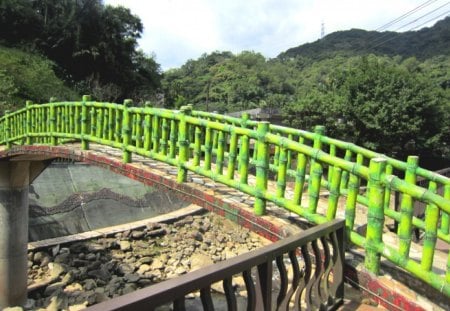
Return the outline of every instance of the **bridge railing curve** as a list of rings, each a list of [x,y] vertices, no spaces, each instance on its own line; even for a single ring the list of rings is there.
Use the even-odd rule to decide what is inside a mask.
[[[437,243],[450,244],[450,179],[446,177],[419,167],[417,157],[411,155],[406,162],[400,161],[355,145],[325,136],[325,130],[321,125],[311,132],[249,120],[247,115],[237,118],[192,110],[192,106],[185,106],[178,110],[169,110],[151,107],[133,107],[129,99],[122,104],[92,102],[89,96],[84,96],[82,101],[35,104],[28,102],[25,108],[0,117],[0,143],[8,148],[18,144],[47,144],[54,145],[72,141],[81,141],[82,149],[89,149],[89,143],[102,144],[123,150],[123,162],[130,162],[134,153],[178,167],[178,182],[185,182],[189,171],[202,175],[255,197],[254,210],[257,215],[264,215],[267,202],[271,202],[300,216],[315,224],[320,224],[336,218],[345,216],[347,236],[350,242],[364,249],[366,269],[378,274],[380,267],[380,256],[385,258],[449,296],[450,292],[450,253],[443,275],[434,271],[433,264]],[[398,246],[389,245],[383,241],[386,235],[385,225],[392,221],[399,225],[394,233]],[[420,259],[411,255],[414,229],[423,237]],[[366,217],[367,229],[365,233],[358,232],[355,226],[355,217]],[[423,216],[415,214],[415,205],[422,204]],[[395,197],[400,198],[399,204],[394,204]],[[417,179],[423,179],[418,186]]]

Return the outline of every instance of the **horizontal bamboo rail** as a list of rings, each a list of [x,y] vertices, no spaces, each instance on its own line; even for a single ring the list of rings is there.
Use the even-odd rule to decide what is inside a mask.
[[[238,118],[193,110],[189,105],[177,110],[155,108],[146,103],[145,107],[133,107],[130,99],[121,104],[95,102],[88,96],[83,96],[82,101],[39,104],[27,102],[25,108],[14,112],[8,112],[0,118],[0,144],[10,148],[14,145],[48,144],[53,145],[79,140],[83,149],[89,149],[89,143],[98,143],[123,150],[123,162],[131,162],[134,153],[173,165],[178,169],[177,182],[186,182],[188,170],[201,175],[255,197],[255,214],[265,214],[267,202],[271,202],[316,224],[324,223],[336,217],[339,206],[345,210],[347,235],[350,242],[366,250],[366,268],[377,274],[380,268],[380,255],[450,297],[450,253],[448,258],[445,277],[433,272],[433,263],[437,241],[450,244],[450,179],[420,167],[416,157],[410,157],[406,163],[352,144],[325,136],[324,128],[319,126],[311,132],[249,120],[248,115]],[[398,223],[399,248],[383,243],[384,223],[389,219]],[[412,243],[411,235],[414,228],[421,231],[425,237],[420,260],[411,258],[410,250]],[[355,218],[359,216],[357,206],[366,207],[367,233],[363,236],[356,231]],[[325,191],[328,195],[328,209],[324,212],[319,207],[319,198]],[[425,207],[422,219],[413,213],[416,203],[422,203]],[[395,194],[401,194],[400,210],[396,210],[392,201]],[[276,184],[276,191],[268,187],[269,179]],[[248,175],[255,175],[257,179],[250,179]],[[293,189],[289,195],[287,188]],[[421,178],[420,186],[416,181]]]

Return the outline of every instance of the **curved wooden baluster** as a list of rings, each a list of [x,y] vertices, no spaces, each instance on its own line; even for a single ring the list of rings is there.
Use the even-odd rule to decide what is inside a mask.
[[[293,271],[293,276],[292,283],[284,299],[281,303],[278,308],[278,310],[289,310],[289,304],[292,297],[298,287],[301,275],[301,271],[300,271],[298,262],[296,254],[296,250],[293,250],[288,253]]]
[[[337,299],[343,299],[343,273],[342,269],[343,263],[343,254],[339,243],[338,236],[336,232],[331,232],[331,242],[333,249],[332,269],[333,273],[333,281],[329,288],[330,293],[328,299],[328,305],[335,304]]]
[[[280,306],[284,299],[285,299],[287,290],[288,279],[286,267],[284,263],[284,256],[282,255],[277,257],[276,256],[276,261],[277,267],[279,271],[280,277],[280,288],[279,293],[277,299],[277,310],[280,310]]]
[[[184,311],[186,310],[185,305],[185,298],[184,296],[180,298],[173,301],[173,307],[174,311]]]
[[[213,311],[214,310],[214,306],[211,295],[211,287],[209,286],[206,287],[201,289],[200,292],[200,297],[202,302],[203,310]]]
[[[236,298],[232,284],[232,277],[228,278],[225,278],[223,281],[223,287],[225,294],[227,302],[228,309],[229,311],[233,311],[237,310],[237,303]]]
[[[321,302],[321,308],[326,307],[330,293],[329,295],[329,277],[333,262],[329,259],[331,258],[330,250],[328,242],[328,238],[322,237],[320,239],[323,246],[324,264],[323,263],[324,270],[322,271],[322,275],[320,280],[319,289],[319,294]]]
[[[320,284],[320,278],[322,274],[322,262],[320,254],[320,249],[319,251],[317,240],[313,240],[311,243],[315,259],[315,270],[314,274],[311,279],[306,288],[306,295],[305,297],[307,305],[311,306],[312,305],[314,309],[318,309],[320,305],[319,301],[319,290],[318,288]]]
[[[246,286],[247,296],[247,311],[255,311],[256,309],[256,293],[255,288],[251,274],[251,270],[245,270],[247,271],[243,271],[243,278]]]
[[[304,260],[305,266],[303,275],[305,276],[301,279],[299,286],[299,287],[296,293],[294,302],[296,311],[301,310],[301,297],[306,285],[309,284],[312,268],[312,263],[311,258],[309,254],[308,247],[307,245],[303,245],[302,247],[301,245],[301,252]],[[307,300],[307,309],[311,309],[311,305],[309,305]]]

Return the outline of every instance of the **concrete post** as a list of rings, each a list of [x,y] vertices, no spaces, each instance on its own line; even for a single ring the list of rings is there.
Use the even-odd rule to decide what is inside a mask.
[[[27,296],[27,253],[28,231],[28,199],[29,177],[30,162],[26,161],[18,162],[0,162],[0,309],[10,306],[20,306],[25,304]]]

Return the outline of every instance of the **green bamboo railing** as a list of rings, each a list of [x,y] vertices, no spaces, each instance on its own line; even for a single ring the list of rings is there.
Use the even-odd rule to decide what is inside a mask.
[[[318,225],[335,218],[339,209],[345,211],[347,236],[350,242],[366,250],[365,264],[367,269],[376,274],[380,268],[380,256],[387,259],[450,297],[450,253],[448,257],[445,277],[432,270],[437,240],[450,244],[450,179],[419,167],[417,157],[410,157],[406,163],[355,145],[325,136],[325,128],[319,127],[311,132],[249,120],[248,115],[238,118],[191,110],[193,106],[185,106],[178,110],[155,109],[147,102],[144,107],[133,107],[129,99],[120,104],[94,102],[89,96],[84,96],[81,102],[62,102],[42,104],[26,103],[26,108],[13,112],[7,112],[0,120],[0,144],[10,148],[16,145],[46,144],[55,145],[80,140],[82,149],[89,149],[89,143],[97,143],[123,150],[123,162],[131,162],[133,153],[170,164],[178,169],[177,182],[186,182],[190,171],[212,179],[255,197],[254,210],[257,215],[265,214],[267,202],[271,202]],[[384,223],[390,219],[398,222],[398,248],[383,242]],[[414,226],[424,233],[425,238],[420,259],[411,258],[411,236]],[[365,236],[358,233],[355,227],[355,218],[359,216],[358,209],[365,208],[367,231]],[[414,216],[414,206],[418,201],[426,205],[424,220]],[[393,198],[396,193],[401,195],[400,211],[393,208]],[[319,198],[327,198],[326,210],[319,208]],[[269,180],[275,185],[275,189],[268,186]],[[417,183],[419,178],[423,180],[420,187]]]

